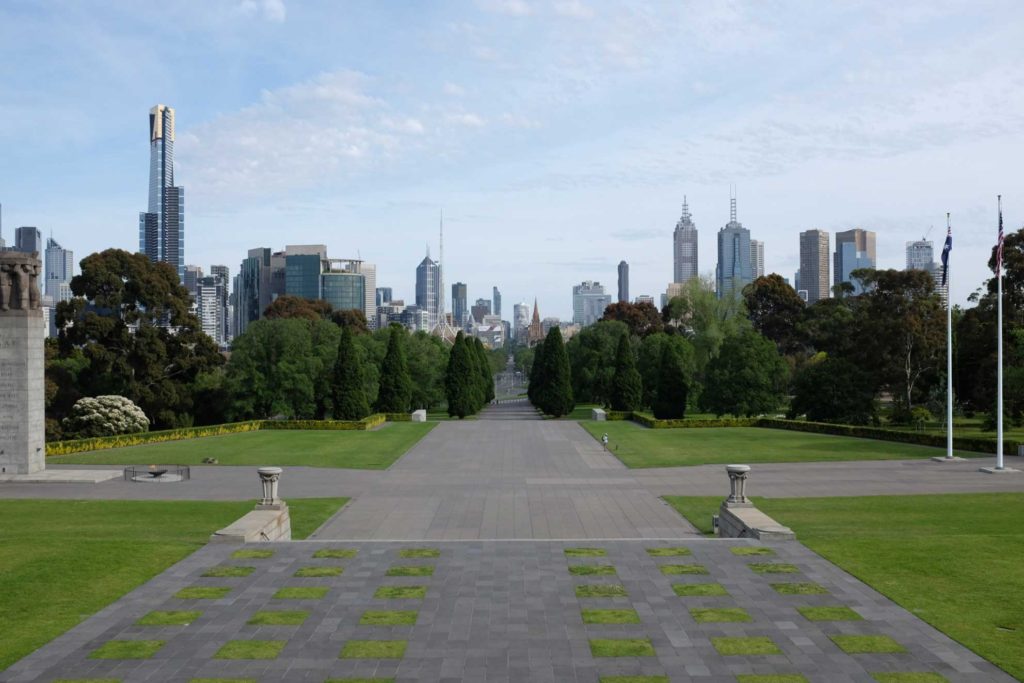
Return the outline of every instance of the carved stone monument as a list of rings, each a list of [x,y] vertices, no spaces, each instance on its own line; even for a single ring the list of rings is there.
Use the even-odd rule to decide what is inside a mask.
[[[38,255],[14,251],[0,251],[0,474],[34,474],[45,469],[45,441],[44,356],[45,322],[41,305],[39,282],[42,268]]]

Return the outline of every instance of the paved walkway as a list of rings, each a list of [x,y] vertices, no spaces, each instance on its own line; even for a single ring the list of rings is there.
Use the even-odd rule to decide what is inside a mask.
[[[301,682],[354,677],[411,681],[471,681],[475,683],[596,683],[604,677],[632,675],[669,676],[672,682],[735,683],[741,674],[803,674],[810,683],[869,683],[876,672],[932,672],[956,683],[1009,682],[1013,679],[797,543],[764,546],[751,541],[692,539],[680,541],[591,541],[583,557],[571,556],[580,543],[533,541],[482,541],[406,544],[390,542],[302,542],[258,545],[273,554],[268,558],[232,558],[233,546],[211,544],[1,674],[0,682],[52,681],[56,678],[183,682],[198,678]],[[148,641],[152,655],[142,659],[94,658],[114,653],[119,641]],[[261,640],[271,659],[221,658]],[[205,576],[224,569],[252,568],[248,575],[233,578]],[[437,557],[402,557],[409,547],[437,550]],[[311,569],[331,568],[337,575],[303,578],[296,573]],[[357,551],[349,558],[316,558],[322,550]],[[634,656],[605,656],[601,648],[630,648]],[[306,590],[304,599],[288,599],[278,590]],[[291,625],[256,625],[275,618],[289,618]],[[384,598],[397,587],[416,597]],[[760,564],[786,573],[761,573],[748,566]],[[368,625],[391,619],[406,619],[407,625]],[[180,625],[142,625],[157,618]],[[600,565],[605,573],[576,575]],[[790,594],[796,585],[813,594]],[[215,597],[197,598],[196,587]],[[370,640],[376,652],[359,651]],[[765,555],[738,555],[731,551],[769,553]],[[729,654],[729,646],[749,654]]]

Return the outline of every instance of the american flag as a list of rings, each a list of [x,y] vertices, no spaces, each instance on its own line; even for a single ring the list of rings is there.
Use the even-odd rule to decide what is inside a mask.
[[[997,278],[1001,276],[1001,268],[1003,256],[1004,233],[1002,212],[1000,207],[998,221],[998,232],[996,256],[996,274]]]

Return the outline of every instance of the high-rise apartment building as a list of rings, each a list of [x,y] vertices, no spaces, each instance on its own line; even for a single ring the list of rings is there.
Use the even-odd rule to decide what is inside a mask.
[[[629,264],[623,260],[618,265],[618,295],[617,302],[629,302]]]
[[[493,306],[492,313],[500,319],[501,313],[501,294],[496,285],[492,289],[492,298]]]
[[[439,321],[441,276],[440,264],[430,259],[429,252],[416,268],[415,306],[426,312],[428,325],[428,329],[434,329]]]
[[[806,303],[812,304],[822,299],[829,298],[830,287],[829,270],[829,248],[830,236],[827,231],[813,229],[799,233],[799,268],[795,281],[795,288],[798,294],[802,291],[806,292]]]
[[[580,285],[573,286],[573,323],[584,327],[594,323],[602,317],[607,306],[611,304],[611,296],[606,294],[604,287],[597,281],[584,281]]]
[[[698,276],[698,232],[691,216],[685,196],[682,208],[682,215],[678,222],[673,235],[673,253],[674,267],[673,282],[684,282]]]
[[[368,328],[372,330],[377,329],[376,310],[376,268],[375,264],[359,261],[358,264],[358,272],[363,276],[364,294],[364,300],[362,308],[367,322]]]
[[[230,296],[230,284],[231,282],[229,268],[225,265],[210,265],[210,276],[220,279],[223,284],[221,305],[223,309],[223,323],[225,344],[231,341],[233,337],[232,330],[233,326],[232,319],[232,312]]]
[[[751,239],[750,241],[751,255],[751,263],[752,277],[756,279],[765,275],[764,260],[764,243],[760,241]]]
[[[461,282],[457,282],[452,285],[451,291],[452,305],[453,325],[458,328],[465,326],[468,315],[468,293],[466,284]]]
[[[149,194],[147,211],[139,214],[139,251],[155,262],[166,262],[176,269],[180,279],[184,280],[184,189],[174,183],[174,166],[175,112],[173,108],[160,104],[151,109],[149,118],[150,146]]]
[[[195,296],[197,311],[202,330],[220,347],[226,346],[228,342],[226,334],[227,326],[227,320],[226,294],[227,282],[220,276],[214,275],[199,277],[196,283]]]
[[[70,300],[72,296],[70,288],[70,282],[73,275],[73,252],[64,248],[51,238],[47,240],[45,255],[45,295],[54,303]]]
[[[745,286],[752,283],[753,275],[751,256],[750,231],[737,222],[736,199],[731,197],[730,220],[718,233],[718,260],[716,268],[716,290],[719,298],[735,293],[739,295]]]
[[[848,281],[853,287],[855,296],[864,290],[859,283],[854,281],[851,275],[857,269],[876,268],[876,233],[859,228],[836,233],[836,242],[833,263],[833,282],[835,286]]]

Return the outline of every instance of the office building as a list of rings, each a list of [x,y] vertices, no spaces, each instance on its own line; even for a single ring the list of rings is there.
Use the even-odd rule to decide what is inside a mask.
[[[718,261],[716,267],[716,291],[719,298],[734,294],[740,295],[745,286],[752,283],[753,275],[751,256],[750,231],[737,221],[736,198],[731,197],[730,220],[718,233]]]
[[[674,264],[673,281],[681,283],[698,276],[699,272],[698,253],[698,232],[691,216],[685,196],[684,197],[681,217],[677,223],[673,236],[673,260]]]
[[[764,276],[765,272],[764,261],[764,243],[760,241],[751,239],[750,241],[751,257],[751,263],[752,277],[756,279]]]
[[[833,284],[838,285],[845,282],[851,283],[855,295],[862,293],[863,289],[859,282],[853,281],[852,274],[855,270],[876,267],[876,233],[859,228],[843,232],[837,232],[835,250],[833,257]]]
[[[663,308],[674,298],[683,294],[685,287],[685,283],[674,282],[667,284],[665,293],[661,295],[661,307]]]
[[[72,251],[65,249],[51,237],[47,240],[45,256],[45,286],[44,293],[55,304],[62,301],[66,301],[72,298],[70,287],[74,264]]]
[[[399,323],[412,332],[422,331],[427,332],[431,331],[435,327],[431,323],[431,312],[417,305],[406,306],[399,315]]]
[[[479,324],[483,322],[484,317],[491,314],[492,310],[491,305],[491,301],[484,299],[477,299],[475,303],[471,308],[471,316],[473,321]]]
[[[527,303],[524,302],[515,304],[513,308],[512,335],[517,342],[521,343],[526,340],[526,336],[530,321],[530,309]]]
[[[233,332],[236,337],[244,333],[249,324],[260,319],[262,315],[273,299],[271,288],[272,271],[271,266],[272,253],[270,248],[249,249],[247,258],[241,262],[238,275],[235,279],[233,298],[235,307]]]
[[[603,316],[605,310],[611,303],[611,296],[606,294],[604,288],[598,281],[584,281],[580,285],[573,286],[573,323],[583,327],[593,324]]]
[[[336,259],[325,259],[321,264],[321,271],[320,298],[327,302],[334,311],[357,310],[365,314],[366,304],[366,279],[358,260]],[[376,309],[371,318],[376,319]]]
[[[457,282],[452,285],[451,291],[452,303],[453,325],[459,328],[465,326],[468,316],[468,292],[466,284],[461,282]]]
[[[231,282],[229,268],[225,265],[210,265],[210,276],[220,279],[223,284],[222,293],[222,300],[221,304],[224,310],[223,321],[225,344],[231,341],[233,337],[231,330],[233,329],[232,317],[232,307],[230,295],[230,284]]]
[[[809,305],[823,299],[829,298],[830,292],[829,264],[830,236],[828,231],[813,229],[799,233],[799,269],[794,280],[794,289],[799,293],[806,292],[804,299]]]
[[[415,306],[426,313],[428,322],[427,331],[432,330],[439,321],[441,274],[439,264],[431,259],[428,252],[416,269]]]
[[[376,287],[376,305],[379,307],[383,306],[391,302],[393,297],[392,287]]]
[[[655,305],[655,301],[653,296],[649,295],[638,295],[634,301],[634,304],[638,305],[643,304],[649,304],[653,306]]]
[[[151,108],[149,120],[150,149],[149,187],[148,210],[139,214],[139,251],[155,262],[164,262],[169,264],[177,271],[179,279],[184,280],[184,188],[175,185],[174,167],[175,113],[173,108],[161,104]]]
[[[623,260],[618,264],[618,302],[629,302],[629,266],[627,262]]]
[[[206,334],[220,347],[226,346],[228,341],[226,334],[227,325],[226,291],[227,283],[221,276],[211,275],[198,278],[195,287],[195,300],[202,331]]]
[[[492,289],[492,298],[493,306],[492,311],[495,316],[501,317],[501,294],[498,288],[495,285]]]
[[[182,281],[183,286],[187,289],[195,301],[197,292],[198,280],[204,277],[203,269],[199,266],[195,265],[185,265]]]
[[[38,228],[30,226],[24,226],[16,229],[13,250],[28,253],[43,254],[43,246],[42,235]]]
[[[288,254],[286,258],[286,278],[285,293],[290,296],[296,296],[311,300],[317,300],[322,299],[321,284],[322,260],[318,254]]]
[[[935,291],[939,294],[944,306],[948,304],[948,287],[942,286],[942,267],[940,262],[936,262],[934,258],[934,247],[931,241],[925,239],[906,242],[906,270],[923,270],[931,274],[935,285]]]
[[[367,326],[371,330],[377,329],[376,310],[376,265],[363,261],[356,261],[359,273],[363,276],[364,298],[362,309],[367,322]]]

